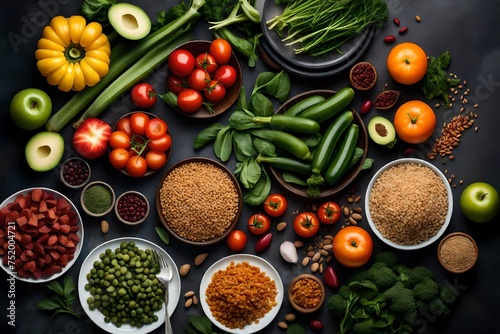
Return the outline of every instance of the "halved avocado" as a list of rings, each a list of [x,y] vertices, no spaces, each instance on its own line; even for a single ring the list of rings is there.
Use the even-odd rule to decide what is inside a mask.
[[[369,122],[367,127],[370,138],[376,143],[380,145],[385,145],[391,148],[394,146],[397,140],[396,135],[396,131],[394,126],[392,122],[382,116],[374,116]]]
[[[25,156],[28,164],[33,171],[43,172],[48,171],[56,167],[63,157],[64,149],[64,139],[59,133],[46,131],[42,131],[30,138],[25,148]]]
[[[110,7],[108,11],[108,18],[111,24],[118,34],[127,39],[132,40],[138,40],[143,38],[148,35],[151,30],[151,20],[146,12],[138,6],[126,3],[119,3]]]

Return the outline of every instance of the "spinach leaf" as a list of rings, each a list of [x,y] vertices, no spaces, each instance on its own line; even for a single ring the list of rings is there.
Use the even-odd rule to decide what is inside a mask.
[[[276,98],[282,102],[286,101],[289,95],[291,87],[290,80],[288,73],[284,71],[280,71],[282,72],[277,73],[275,77],[270,81],[266,87],[266,92],[270,95]]]
[[[215,140],[219,131],[223,128],[223,125],[219,123],[214,123],[199,132],[194,141],[193,146],[196,150]]]
[[[250,109],[256,116],[260,116],[265,117],[272,116],[274,113],[274,106],[270,99],[268,98],[263,94],[259,92],[256,92],[250,99]]]
[[[238,97],[237,104],[238,109],[240,109],[244,110],[248,109],[246,94],[244,87],[245,86],[242,86]]]
[[[269,194],[271,190],[271,180],[267,172],[263,166],[261,166],[261,174],[260,178],[253,188],[249,189],[244,196],[244,202],[250,205],[254,206],[261,205],[265,200]]]
[[[292,173],[287,171],[283,171],[282,174],[282,176],[285,182],[292,184],[294,184],[300,186],[307,186],[307,184],[305,180],[299,177]]]
[[[230,158],[232,151],[232,138],[233,128],[229,125],[223,127],[218,133],[214,143],[214,153],[222,162],[226,162]]]
[[[263,89],[268,85],[270,81],[274,79],[276,75],[275,73],[267,71],[263,72],[261,72],[257,77],[254,86],[251,96],[252,96],[259,91]]]
[[[253,147],[255,148],[256,152],[262,154],[266,156],[275,156],[276,154],[276,149],[275,145],[271,142],[267,140],[258,137],[254,137],[253,140]]]
[[[253,146],[252,141],[252,137],[249,133],[235,130],[233,133],[233,147],[236,158],[239,161],[243,161],[255,155],[256,153]]]
[[[252,189],[256,185],[260,178],[262,173],[260,164],[256,162],[255,158],[251,158],[241,162],[237,163],[237,167],[234,173],[246,189]]]
[[[155,227],[155,230],[158,235],[160,239],[164,244],[169,245],[170,241],[170,238],[168,232],[164,229],[160,227]]]
[[[253,117],[255,116],[252,116],[241,110],[237,110],[233,112],[228,121],[230,126],[236,130],[246,130],[254,128],[261,128],[265,125],[261,124],[258,124],[253,122]]]
[[[293,323],[289,325],[286,332],[288,334],[305,334],[306,332],[304,328],[298,324],[297,323]]]

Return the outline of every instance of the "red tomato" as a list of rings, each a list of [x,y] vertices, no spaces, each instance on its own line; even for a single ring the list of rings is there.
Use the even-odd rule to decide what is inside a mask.
[[[167,80],[167,89],[177,95],[183,90],[186,88],[186,84],[183,79],[175,75],[171,74],[169,74]]]
[[[136,155],[130,158],[129,159],[126,166],[126,171],[130,176],[135,177],[140,177],[144,176],[147,170],[148,166],[146,161],[144,157]]]
[[[188,113],[192,113],[200,109],[203,103],[203,98],[200,92],[190,88],[187,88],[178,94],[177,99],[177,104],[179,109],[184,112]]]
[[[146,136],[150,139],[157,139],[161,137],[166,134],[168,129],[168,124],[167,126],[166,122],[159,118],[154,118],[150,119],[146,126],[145,133]]]
[[[214,73],[218,67],[218,65],[215,59],[211,54],[207,53],[201,53],[203,54],[199,54],[196,58],[196,67],[204,69],[210,74]]]
[[[130,126],[133,133],[141,136],[145,134],[146,128],[147,125],[149,121],[149,117],[147,114],[140,112],[134,112],[130,117]]]
[[[115,130],[121,131],[125,133],[130,137],[132,137],[132,131],[130,127],[130,118],[128,117],[124,117],[120,118],[115,127]]]
[[[350,225],[352,226],[347,226],[339,230],[335,236],[332,243],[333,246],[332,251],[338,262],[347,267],[352,267],[352,268],[361,266],[365,264],[370,260],[373,250],[373,241],[369,233],[361,227]]]
[[[278,217],[284,214],[287,208],[288,203],[286,199],[283,195],[279,194],[270,194],[266,199],[263,204],[263,206],[265,213],[272,217]]]
[[[151,150],[162,151],[166,151],[171,147],[172,143],[172,139],[170,135],[168,134],[164,134],[164,135],[156,139],[152,139],[148,141],[148,146]]]
[[[114,149],[117,148],[129,149],[131,145],[131,142],[130,144],[131,139],[126,133],[122,131],[116,130],[111,133],[109,140],[109,146]]]
[[[189,51],[181,49],[177,49],[172,52],[171,53],[168,58],[168,67],[169,71],[181,78],[187,76],[194,69],[196,61],[193,55]]]
[[[203,69],[199,68],[195,68],[189,75],[187,79],[188,87],[194,89],[198,91],[202,91],[206,88],[210,81],[210,74],[206,71]]]
[[[240,251],[244,249],[247,243],[247,237],[245,233],[243,231],[239,230],[234,230],[232,231],[231,231],[226,240],[228,246],[231,250],[236,251]]]
[[[314,236],[318,232],[320,227],[320,223],[316,215],[312,212],[302,212],[297,215],[294,219],[293,225],[295,233],[302,237],[308,238]]]
[[[226,94],[226,90],[225,86],[218,84],[217,80],[212,80],[204,91],[203,93],[205,98],[210,102],[212,103],[216,103],[220,101],[224,98]]]
[[[158,170],[162,168],[165,164],[167,160],[166,154],[162,151],[150,150],[152,151],[147,152],[146,156],[145,157],[148,168],[152,169],[153,170]]]
[[[214,80],[218,81],[218,83],[223,85],[227,88],[231,87],[235,84],[237,76],[237,73],[234,67],[230,65],[222,65],[224,66],[220,66],[214,74],[213,77]]]
[[[266,215],[259,213],[252,215],[248,220],[247,224],[250,232],[254,234],[259,235],[263,234],[269,231],[271,224],[270,220]]]
[[[94,159],[103,156],[107,151],[108,142],[112,131],[111,126],[99,118],[91,117],[82,122],[77,128],[73,134],[72,143],[73,147],[78,154],[87,159]]]
[[[318,219],[319,219],[321,223],[328,224],[333,224],[337,222],[340,218],[341,216],[341,209],[340,207],[337,203],[330,201],[324,203],[318,208],[317,213]]]
[[[128,162],[130,158],[130,154],[129,153],[126,149],[122,148],[114,148],[109,154],[109,160],[112,166],[116,169],[121,169],[126,167]]]
[[[213,56],[218,64],[221,65],[225,64],[230,60],[232,53],[232,49],[230,44],[226,40],[221,38],[218,38],[213,41],[212,42],[209,48],[209,54]]]
[[[139,83],[132,88],[130,97],[132,104],[139,108],[150,108],[154,106],[157,100],[156,92],[153,86],[148,83]]]

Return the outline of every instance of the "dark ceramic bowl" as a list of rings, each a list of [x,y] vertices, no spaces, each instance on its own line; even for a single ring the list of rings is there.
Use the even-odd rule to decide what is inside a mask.
[[[368,136],[366,128],[360,116],[357,112],[353,111],[354,117],[353,123],[359,125],[359,137],[357,146],[364,150],[361,158],[335,186],[326,186],[320,187],[320,193],[318,197],[313,197],[320,199],[335,195],[345,188],[357,177],[360,172],[366,157],[368,146]],[[307,187],[301,186],[287,182],[283,177],[283,173],[280,169],[269,166],[269,170],[278,183],[287,190],[301,197],[311,198],[307,193]],[[284,103],[277,111],[277,113],[283,113],[290,107],[308,97],[315,95],[321,95],[327,98],[335,94],[337,92],[330,90],[314,90],[312,91],[308,91],[295,96]],[[307,179],[308,175],[304,177]]]
[[[225,112],[234,104],[238,97],[242,86],[242,71],[238,59],[233,52],[227,65],[231,65],[236,70],[237,78],[234,85],[227,89],[225,97],[219,102],[213,105],[211,111],[204,105],[197,111],[190,113],[183,112],[177,108],[175,108],[180,114],[193,118],[209,118],[217,116]],[[199,40],[194,40],[181,45],[176,49],[180,49],[188,51],[195,57],[200,54],[207,53],[210,47],[211,41]],[[170,74],[167,70],[167,76]]]
[[[150,208],[149,201],[145,195],[137,191],[130,190],[123,193],[116,199],[114,207],[115,214],[119,221],[127,225],[138,225],[144,222],[147,218],[149,214]],[[143,217],[137,220],[133,221],[127,219],[121,216],[119,208],[122,204],[122,200],[127,196],[135,196],[140,198],[144,201],[146,206],[145,213]]]

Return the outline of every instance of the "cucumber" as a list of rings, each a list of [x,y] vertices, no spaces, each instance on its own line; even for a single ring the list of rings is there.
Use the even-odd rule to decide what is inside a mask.
[[[319,123],[313,120],[305,118],[294,116],[280,114],[276,114],[269,117],[253,117],[253,122],[259,124],[268,124],[273,129],[279,130],[287,132],[291,132],[305,134],[316,134],[320,129]]]
[[[283,113],[284,115],[295,116],[299,115],[302,112],[308,108],[313,106],[314,105],[323,101],[326,99],[324,96],[318,95],[314,95],[307,97],[296,103],[289,108]]]
[[[277,147],[282,149],[300,159],[305,160],[311,160],[311,154],[307,145],[302,140],[298,138],[293,135],[283,131],[272,129],[265,128],[261,129],[252,129],[248,131],[255,136],[269,141]]]
[[[260,154],[256,157],[256,162],[260,163],[261,162],[268,164],[273,167],[286,171],[292,172],[304,175],[310,174],[311,170],[311,164],[291,158],[287,157],[273,156],[267,156]]]
[[[355,117],[351,111],[345,111],[334,119],[324,133],[317,148],[312,161],[312,172],[316,174],[321,174],[327,167],[331,159],[334,150],[337,143],[345,131],[350,125]]]
[[[340,90],[336,93],[322,102],[316,104],[308,108],[299,114],[300,118],[301,117],[312,119],[316,121],[320,124],[328,120],[347,108],[350,104],[354,98],[354,90],[349,87],[345,87]]]
[[[357,124],[351,124],[342,138],[339,146],[334,155],[331,163],[324,173],[323,177],[327,185],[332,186],[338,183],[350,168],[351,163],[356,147],[359,135],[359,128]]]

